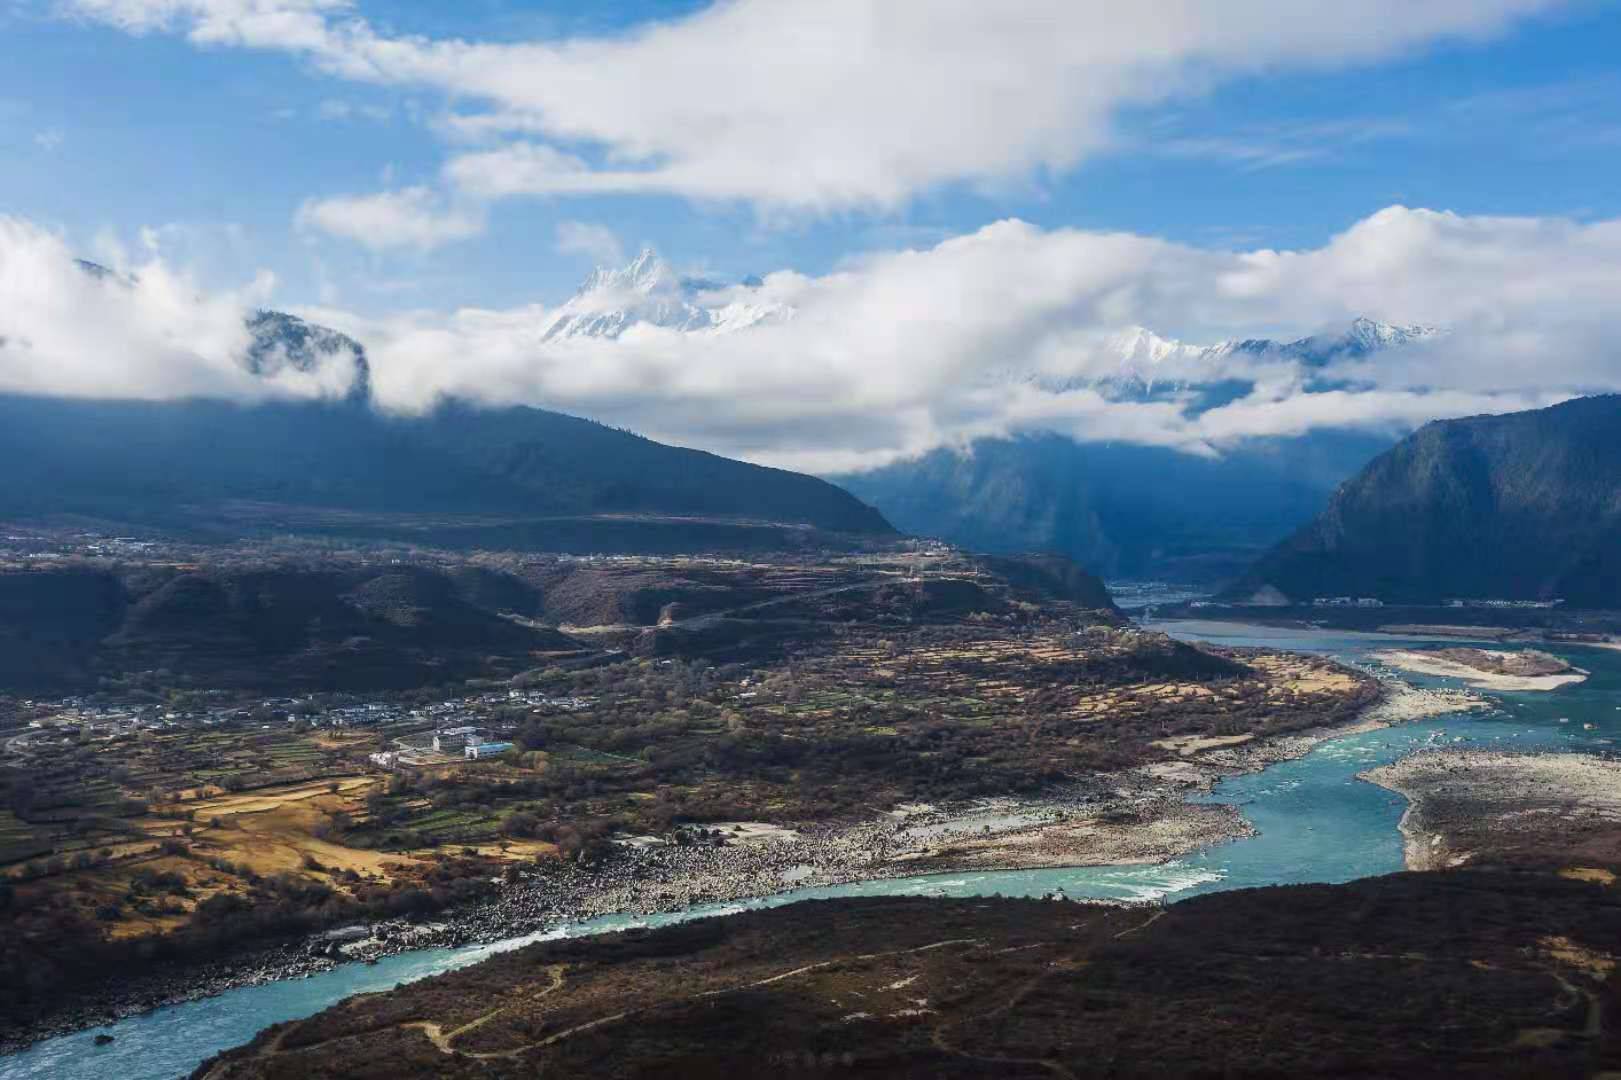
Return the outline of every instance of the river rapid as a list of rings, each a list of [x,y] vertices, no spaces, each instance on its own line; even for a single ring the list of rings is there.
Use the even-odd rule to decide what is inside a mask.
[[[1406,800],[1394,793],[1357,779],[1358,773],[1421,748],[1440,746],[1600,752],[1621,747],[1621,652],[1594,648],[1549,648],[1592,674],[1586,682],[1550,693],[1492,693],[1493,710],[1446,716],[1325,741],[1304,757],[1221,782],[1204,800],[1237,805],[1258,833],[1162,865],[958,873],[885,879],[785,892],[755,900],[701,906],[668,915],[603,917],[489,945],[411,952],[297,979],[231,990],[216,996],[163,1008],[104,1027],[47,1040],[0,1060],[0,1080],[165,1080],[184,1075],[217,1051],[245,1042],[268,1024],[308,1016],[352,994],[381,990],[479,961],[494,953],[540,940],[668,923],[815,898],[888,895],[1039,896],[1060,891],[1071,899],[1177,900],[1219,890],[1308,882],[1341,882],[1402,869],[1403,843],[1397,828]],[[1357,663],[1377,650],[1435,642],[1338,631],[1279,629],[1210,622],[1161,622],[1148,625],[1177,637],[1322,654]],[[1408,681],[1425,686],[1458,685],[1451,680],[1407,675]],[[94,1045],[98,1033],[115,1036],[111,1044]]]

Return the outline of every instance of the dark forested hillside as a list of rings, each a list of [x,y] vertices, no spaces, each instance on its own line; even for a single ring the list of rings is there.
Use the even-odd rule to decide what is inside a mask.
[[[1229,591],[1238,599],[1270,584],[1295,601],[1324,596],[1352,595],[1427,604],[1451,598],[1564,599],[1570,606],[1621,607],[1621,395],[1578,399],[1544,410],[1435,422],[1416,432],[1341,487],[1320,516],[1267,555]]]
[[[508,587],[503,595],[477,577],[407,566],[315,569],[269,566],[242,569],[151,567],[0,572],[0,687],[28,692],[132,688],[149,681],[206,688],[360,690],[395,689],[517,671],[537,663],[537,657],[578,653],[583,647],[561,634],[508,616],[538,613],[538,600],[523,597],[524,582],[500,575],[489,575]]]
[[[1272,544],[1311,518],[1338,484],[1391,444],[1393,437],[1369,434],[1318,433],[1295,439],[1258,440],[1213,459],[1169,449],[1121,444],[1080,443],[1058,436],[979,441],[967,454],[943,449],[875,471],[834,478],[908,533],[942,538],[974,550],[1004,552],[1059,551],[1106,577],[1148,577],[1204,583],[1231,580]]]
[[[1619,987],[1607,959],[1621,922],[1615,900],[1600,887],[1549,875],[1468,871],[1218,893],[1151,911],[1008,899],[867,898],[809,902],[658,929],[535,944],[461,971],[350,1000],[311,1018],[277,1025],[194,1071],[198,1080],[275,1080],[334,1075],[391,1080],[418,1077],[871,1076],[966,1080],[1093,1076],[1136,1077],[1570,1077],[1607,1075],[1621,1059],[1612,1017]]]
[[[331,530],[373,535],[399,515],[434,515],[434,542],[454,543],[470,515],[481,528],[503,528],[500,545],[601,550],[669,547],[644,525],[582,529],[566,520],[610,514],[712,519],[733,527],[710,535],[693,523],[679,542],[691,548],[745,546],[760,538],[736,531],[739,523],[767,523],[845,533],[891,534],[881,514],[823,480],[666,445],[584,420],[532,408],[479,409],[454,403],[421,418],[385,417],[358,400],[336,403],[119,402],[0,397],[0,516],[12,519],[72,514],[138,525],[242,533],[251,523],[301,514]],[[555,539],[536,522],[557,518]]]

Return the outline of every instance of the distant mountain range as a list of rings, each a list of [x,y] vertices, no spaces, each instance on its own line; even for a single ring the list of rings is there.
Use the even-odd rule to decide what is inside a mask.
[[[966,453],[945,449],[874,471],[831,478],[876,508],[905,532],[945,539],[970,549],[993,552],[1053,551],[1065,554],[1095,572],[1111,578],[1153,578],[1208,585],[1233,579],[1273,543],[1312,517],[1342,480],[1391,443],[1391,437],[1363,433],[1323,432],[1300,438],[1255,440],[1214,459],[1168,449],[1127,444],[1081,443],[1056,435],[980,440]]]
[[[1214,345],[1200,345],[1164,338],[1143,327],[1132,327],[1112,335],[1104,344],[1104,352],[1117,358],[1117,367],[1101,375],[1055,380],[1032,374],[1024,377],[1049,389],[1064,390],[1089,387],[1107,390],[1112,396],[1138,399],[1195,392],[1202,398],[1197,407],[1208,408],[1249,391],[1249,385],[1225,385],[1211,374],[1225,370],[1233,359],[1297,363],[1319,381],[1326,378],[1322,370],[1337,362],[1362,359],[1384,350],[1404,348],[1446,336],[1445,329],[1419,325],[1397,326],[1358,316],[1344,329],[1287,341],[1262,338],[1228,340]],[[1215,396],[1200,387],[1215,386]]]
[[[1059,435],[980,440],[964,451],[944,449],[869,472],[829,477],[876,507],[902,530],[989,551],[1058,550],[1107,577],[1155,578],[1207,585],[1230,581],[1279,538],[1311,519],[1338,485],[1394,442],[1399,432],[1328,430],[1299,436],[1248,439],[1211,458],[1130,443],[1079,442]],[[1294,363],[1325,387],[1332,384],[1331,365],[1441,337],[1446,331],[1424,326],[1398,327],[1359,317],[1344,330],[1287,341],[1248,338],[1204,347],[1162,338],[1141,327],[1121,332],[1105,344],[1118,362],[1106,372],[1062,380],[1010,372],[1003,377],[1034,381],[1053,392],[1089,388],[1121,401],[1179,400],[1195,414],[1243,397],[1254,388],[1248,381],[1215,377],[1236,357]]]
[[[1320,597],[1374,597],[1390,602],[1432,603],[1452,599],[1564,600],[1571,606],[1621,608],[1621,395],[1579,399],[1542,410],[1429,423],[1372,462],[1334,494],[1325,511],[1261,560],[1228,591],[1228,598],[1307,601]]]
[[[1204,584],[1230,580],[1279,538],[1311,518],[1338,484],[1400,436],[1395,432],[1320,432],[1297,438],[1250,440],[1215,458],[1138,445],[1085,443],[1054,435],[982,440],[965,452],[943,449],[877,470],[828,477],[876,507],[903,531],[941,538],[974,550],[994,552],[1058,551],[1110,576],[1161,577]],[[1197,412],[1228,403],[1252,391],[1252,383],[1220,376],[1246,363],[1290,363],[1304,370],[1315,384],[1332,385],[1334,364],[1429,341],[1445,332],[1429,326],[1397,326],[1359,317],[1342,330],[1292,340],[1242,339],[1206,346],[1170,340],[1141,327],[1128,328],[1103,343],[1103,353],[1115,361],[1102,370],[1061,378],[1026,370],[995,372],[992,380],[1035,383],[1051,393],[1091,388],[1114,400],[1179,400]],[[795,317],[792,308],[764,296],[756,279],[733,285],[682,276],[649,250],[622,269],[597,269],[559,310],[545,332],[546,339],[616,338],[642,327],[694,334],[729,334]]]
[[[28,504],[61,511],[173,518],[168,508],[184,507],[187,521],[229,523],[216,509],[262,503],[274,517],[344,510],[394,514],[479,513],[531,518],[643,514],[739,519],[843,532],[887,532],[891,521],[902,529],[986,552],[1058,551],[1105,575],[1212,583],[1231,580],[1272,543],[1309,520],[1339,483],[1388,446],[1399,433],[1320,432],[1300,437],[1246,441],[1215,458],[1138,445],[1078,442],[1058,435],[982,440],[965,452],[943,449],[874,471],[828,478],[877,508],[871,510],[828,483],[677,449],[542,410],[449,407],[421,420],[383,419],[362,408],[284,404],[242,407],[200,402],[171,404],[0,403],[0,417],[21,412],[0,442],[52,448],[0,482],[0,513]],[[1247,339],[1200,347],[1130,327],[1104,345],[1118,363],[1050,389],[1089,387],[1115,400],[1179,400],[1198,412],[1244,396],[1252,385],[1218,375],[1234,369],[1233,358],[1291,363],[1326,381],[1334,363],[1418,344],[1444,331],[1357,319],[1342,331],[1293,340]],[[542,336],[547,340],[615,339],[633,333],[732,334],[795,317],[754,278],[733,284],[679,274],[650,250],[620,269],[596,269],[553,315]],[[258,311],[247,320],[252,341],[243,362],[255,374],[338,372],[353,407],[370,400],[370,366],[362,343],[284,312]],[[525,532],[515,543],[590,544],[588,531],[552,526],[545,541]],[[1052,382],[1038,373],[1009,371],[994,378]],[[649,542],[623,523],[625,545]],[[86,271],[105,277],[115,272],[84,262]]]

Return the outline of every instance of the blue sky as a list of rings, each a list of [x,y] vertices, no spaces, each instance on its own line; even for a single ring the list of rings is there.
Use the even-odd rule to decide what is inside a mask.
[[[1375,62],[1238,75],[1166,101],[1113,113],[1115,145],[1065,170],[1035,169],[992,186],[947,183],[925,186],[898,206],[792,213],[771,221],[742,199],[695,202],[675,194],[511,198],[489,206],[487,233],[431,249],[370,252],[351,242],[294,228],[304,200],[434,181],[448,151],[436,123],[455,97],[432,87],[367,85],[325,73],[306,58],[277,51],[197,45],[170,31],[134,35],[27,0],[0,21],[6,63],[0,65],[0,210],[52,223],[90,250],[100,234],[132,244],[140,226],[178,225],[169,242],[208,279],[239,281],[266,266],[277,274],[276,300],[291,305],[332,301],[370,312],[417,305],[507,305],[564,298],[592,261],[591,255],[556,250],[560,221],[608,225],[628,249],[652,244],[676,263],[734,277],[786,267],[817,275],[866,250],[923,245],[1011,216],[1049,227],[1125,230],[1206,247],[1312,247],[1382,206],[1398,203],[1476,214],[1616,216],[1621,176],[1621,7],[1583,3],[1533,16],[1485,41],[1431,42]],[[490,0],[444,5],[360,0],[357,11],[392,32],[498,41],[564,40],[687,15],[703,6],[686,2],[530,3]]]
[[[378,407],[418,411],[446,397],[551,407],[754,461],[824,472],[867,467],[986,437],[1041,431],[1218,454],[1239,441],[1328,429],[1398,430],[1438,417],[1526,408],[1621,385],[1621,3],[1578,0],[820,0],[406,3],[402,0],[0,0],[0,342],[0,391],[155,397],[342,392],[340,372],[275,387],[242,372],[244,309],[277,306],[354,335],[368,346]],[[1441,330],[1374,357],[1345,356],[1323,371],[1282,353],[1221,351],[1220,341],[1343,330],[1354,316]],[[626,259],[645,245],[714,281],[764,280],[689,296],[669,277],[570,300],[592,265]],[[557,339],[557,326],[617,310],[624,332],[593,340]],[[129,268],[128,287],[84,280],[74,254]],[[1221,406],[1201,409],[1200,387],[1225,388]]]

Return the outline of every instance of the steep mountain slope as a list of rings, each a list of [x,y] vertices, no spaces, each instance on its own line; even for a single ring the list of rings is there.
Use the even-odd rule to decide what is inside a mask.
[[[249,317],[247,324],[253,339],[244,359],[250,371],[270,378],[286,367],[310,375],[330,366],[343,371],[349,388],[348,395],[357,401],[369,398],[371,390],[369,363],[363,346],[348,336],[282,312],[261,309]]]
[[[878,513],[825,481],[662,444],[584,420],[532,408],[480,409],[453,404],[418,419],[380,416],[363,402],[233,404],[215,401],[151,402],[87,401],[0,396],[0,453],[12,465],[0,474],[0,515],[14,519],[69,513],[161,527],[183,526],[240,532],[243,521],[259,517],[325,519],[330,529],[362,532],[403,515],[436,515],[436,525],[451,530],[475,514],[483,527],[605,515],[657,515],[728,523],[765,522],[836,532],[888,534],[893,531]],[[600,538],[559,524],[561,549],[614,550],[611,521]],[[548,546],[543,529],[535,535],[509,537],[512,546]],[[627,535],[625,545],[660,542]]]
[[[980,441],[966,455],[945,449],[872,472],[835,477],[839,484],[876,507],[905,532],[944,538],[973,549],[997,552],[1058,550],[1105,577],[1153,577],[1212,583],[1238,575],[1269,545],[1310,519],[1338,484],[1391,442],[1376,434],[1320,433],[1299,438],[1255,441],[1214,460],[1157,447],[1077,442],[1058,436]]]
[[[985,555],[978,561],[988,571],[1007,582],[1012,596],[1016,599],[1039,603],[1061,602],[1075,605],[1086,610],[1119,614],[1119,610],[1104,583],[1061,554],[1027,554],[1019,556]]]
[[[1576,607],[1621,607],[1621,395],[1580,399],[1542,410],[1431,423],[1382,455],[1336,492],[1324,513],[1259,561],[1229,592],[1239,599],[1269,585],[1296,600],[1349,594],[1425,604],[1450,598],[1561,599]]]

